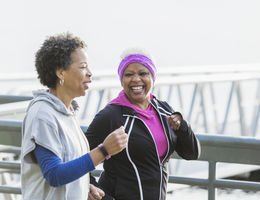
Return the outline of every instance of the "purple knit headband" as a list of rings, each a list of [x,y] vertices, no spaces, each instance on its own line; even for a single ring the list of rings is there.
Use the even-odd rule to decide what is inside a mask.
[[[132,63],[140,63],[142,64],[150,70],[152,74],[154,82],[156,78],[156,68],[151,59],[143,55],[137,54],[132,54],[123,59],[120,63],[118,69],[118,74],[120,78],[121,83],[122,81],[123,74],[127,66]]]

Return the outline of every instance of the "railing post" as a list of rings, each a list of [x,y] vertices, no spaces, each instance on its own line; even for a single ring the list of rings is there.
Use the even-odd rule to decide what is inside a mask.
[[[247,136],[246,131],[245,116],[245,114],[243,106],[243,99],[241,94],[241,90],[240,83],[238,82],[235,84],[237,85],[236,89],[238,106],[239,116],[240,124],[241,136]]]
[[[191,121],[191,119],[193,108],[195,103],[195,99],[197,94],[197,92],[199,85],[197,82],[194,86],[192,98],[189,111],[187,119],[187,121]]]
[[[210,94],[212,102],[213,110],[213,115],[215,122],[215,128],[216,132],[219,132],[218,120],[216,103],[216,99],[214,89],[214,85],[211,83],[209,83],[210,90]]]
[[[181,87],[180,84],[177,84],[177,90],[179,101],[181,111],[182,110],[184,110],[183,100],[182,95]]]
[[[215,183],[214,185],[216,178],[216,162],[214,161],[209,161],[208,179],[209,180],[208,191],[208,200],[215,200],[215,193],[216,189],[215,188]]]
[[[87,118],[86,117],[88,109],[88,104],[89,106],[90,98],[92,93],[91,89],[87,94],[86,97],[87,95],[84,107],[82,112],[81,119]]]
[[[256,96],[255,100],[256,104],[254,107],[255,114],[254,112],[253,114],[251,126],[252,134],[250,134],[254,137],[256,137],[257,129],[258,125],[258,121],[260,117],[260,105],[259,101],[260,97],[260,78],[258,81],[257,91],[256,92]]]
[[[171,100],[172,95],[172,91],[173,85],[171,85],[173,84],[169,85],[167,98],[167,102],[170,102]]]
[[[204,84],[202,85],[201,86],[199,90],[200,96],[200,104],[202,112],[203,118],[204,128],[205,132],[208,132],[208,126],[206,112],[206,108],[204,98],[204,90],[203,92],[204,88]]]
[[[103,90],[99,91],[99,97],[98,104],[97,107],[96,112],[97,114],[100,109],[103,98],[105,91],[105,89],[101,89]]]
[[[222,124],[222,128],[220,132],[218,133],[220,134],[224,134],[224,133],[226,126],[229,113],[229,111],[232,99],[234,88],[235,90],[236,85],[234,81],[233,80],[229,94],[229,96],[226,109],[225,108],[225,113],[224,120]]]

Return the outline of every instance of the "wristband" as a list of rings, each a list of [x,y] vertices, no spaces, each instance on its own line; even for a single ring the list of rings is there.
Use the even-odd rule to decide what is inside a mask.
[[[98,145],[98,146],[100,150],[104,156],[107,161],[110,157],[111,159],[111,157],[108,153],[103,144],[102,143]]]

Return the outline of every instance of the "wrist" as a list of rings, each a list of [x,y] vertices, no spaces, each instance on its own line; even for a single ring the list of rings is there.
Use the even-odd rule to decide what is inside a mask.
[[[98,147],[101,152],[104,156],[107,161],[110,157],[111,159],[111,157],[102,143],[98,145]]]

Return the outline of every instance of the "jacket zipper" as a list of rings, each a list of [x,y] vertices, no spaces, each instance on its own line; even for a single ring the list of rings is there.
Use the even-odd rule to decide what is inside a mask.
[[[160,165],[161,175],[160,191],[160,198],[161,200],[161,196],[162,182],[162,169],[164,161],[167,157],[169,153],[169,148],[170,148],[169,144],[169,140],[167,135],[165,127],[160,113],[157,109],[153,104],[151,101],[151,104],[157,112],[160,118],[161,123],[163,127],[164,132],[167,140],[168,145],[167,152],[164,158],[161,163],[159,162]]]
[[[168,148],[167,153],[165,157],[162,162],[161,164],[159,156],[155,141],[151,132],[149,128],[144,122],[142,119],[136,116],[133,116],[124,114],[123,116],[127,116],[135,118],[141,120],[146,127],[153,140],[156,150],[156,152],[158,160],[160,171],[160,187],[159,196],[159,200],[161,199],[161,195],[162,181],[162,164],[166,157],[169,151],[169,144],[167,134],[166,136],[168,144]],[[164,132],[165,130],[164,126],[163,124]],[[158,112],[157,109],[156,111]],[[161,120],[161,115],[160,118]],[[161,122],[162,124],[162,119]]]
[[[143,192],[140,176],[138,170],[136,166],[132,160],[129,154],[128,146],[128,142],[127,144],[126,150],[127,156],[128,158],[133,167],[136,174],[137,179],[140,192],[140,200],[143,200]],[[132,129],[135,118],[133,116],[133,118],[130,125],[129,130],[128,136],[129,138],[132,130]],[[124,125],[124,127],[125,129],[129,120],[129,117],[132,117],[128,115],[124,115],[122,116],[127,116],[127,119]]]

